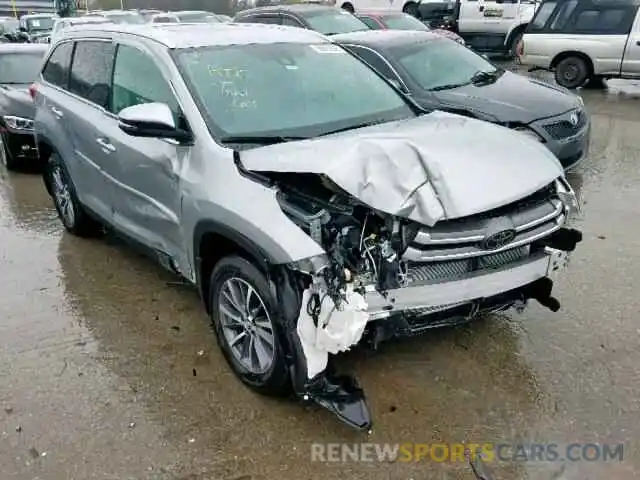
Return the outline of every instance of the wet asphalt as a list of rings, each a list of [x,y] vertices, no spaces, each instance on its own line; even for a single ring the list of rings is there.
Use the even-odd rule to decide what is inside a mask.
[[[356,351],[341,358],[340,365],[356,373],[367,394],[376,425],[370,437],[348,429],[325,412],[291,402],[258,397],[238,382],[223,360],[195,292],[175,283],[175,279],[115,240],[80,240],[63,232],[38,175],[0,173],[0,480],[135,480],[470,479],[478,478],[467,463],[311,462],[312,442],[452,442],[625,443],[623,462],[499,462],[486,465],[486,479],[640,479],[640,457],[635,440],[640,437],[640,299],[637,288],[640,270],[640,84],[611,81],[608,91],[582,91],[593,125],[591,155],[569,178],[583,201],[583,212],[576,222],[585,237],[555,291],[563,308],[555,314],[533,303],[523,314],[496,315],[460,328],[439,330],[418,338],[385,344],[378,352]]]

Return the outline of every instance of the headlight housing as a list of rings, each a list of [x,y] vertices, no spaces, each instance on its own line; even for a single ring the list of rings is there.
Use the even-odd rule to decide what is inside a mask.
[[[34,123],[33,120],[27,118],[15,116],[2,116],[3,120],[6,125],[10,128],[14,130],[25,131],[33,131],[34,127]]]
[[[572,188],[568,182],[564,177],[561,177],[556,180],[555,185],[557,194],[560,199],[564,204],[568,211],[568,215],[570,216],[573,214],[580,213],[581,207],[578,199],[575,193]]]
[[[533,130],[527,127],[517,127],[513,129],[536,140],[541,143],[545,140],[537,133]]]

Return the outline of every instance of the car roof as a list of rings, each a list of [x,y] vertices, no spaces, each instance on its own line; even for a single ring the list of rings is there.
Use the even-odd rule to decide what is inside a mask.
[[[168,12],[168,13],[176,15],[193,14],[200,14],[215,15],[212,13],[207,11],[199,10],[184,10],[182,11],[174,11]]]
[[[58,16],[54,13],[39,13],[35,14],[29,14],[21,16],[20,19],[42,18],[54,18]]]
[[[98,24],[111,23],[109,20],[101,16],[83,16],[81,17],[70,17],[62,18],[58,19],[58,22],[69,21],[70,23],[89,24],[95,23]]]
[[[359,45],[384,48],[386,47],[402,45],[413,43],[417,41],[432,40],[439,40],[444,38],[436,33],[427,31],[380,29],[381,30],[375,30],[361,31],[335,35],[331,37],[332,41],[343,44],[350,43]]]
[[[314,31],[300,28],[261,24],[225,23],[221,22],[200,24],[190,23],[125,25],[117,24],[86,24],[63,30],[62,38],[72,39],[91,37],[99,37],[101,33],[106,37],[111,37],[115,35],[130,35],[157,42],[171,49],[179,49],[223,45],[237,45],[279,43],[329,43],[329,39]]]
[[[13,53],[32,53],[45,52],[48,50],[49,46],[46,44],[12,43],[0,43],[0,54]]]
[[[307,3],[305,4],[277,5],[257,7],[238,12],[237,16],[241,16],[249,14],[264,12],[270,12],[274,13],[279,12],[289,12],[301,15],[311,12],[332,11],[341,10],[333,6],[314,4]]]

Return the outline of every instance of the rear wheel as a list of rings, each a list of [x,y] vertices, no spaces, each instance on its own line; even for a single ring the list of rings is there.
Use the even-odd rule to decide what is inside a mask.
[[[227,361],[237,376],[246,384],[259,393],[272,396],[281,396],[290,393],[290,377],[288,372],[285,351],[279,340],[281,329],[276,317],[277,301],[264,274],[248,261],[238,256],[230,256],[218,261],[211,275],[210,290],[211,321],[217,336],[219,345]]]
[[[586,82],[590,75],[590,71],[589,66],[584,58],[576,56],[569,56],[562,59],[555,67],[555,79],[558,84],[569,89],[575,89],[582,86]]]
[[[45,173],[57,212],[59,217],[67,231],[75,235],[83,237],[92,236],[100,232],[100,225],[89,216],[78,200],[74,187],[66,168],[57,154],[52,154],[49,160]]]

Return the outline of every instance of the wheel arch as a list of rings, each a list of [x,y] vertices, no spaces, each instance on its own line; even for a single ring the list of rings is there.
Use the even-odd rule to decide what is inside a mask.
[[[589,68],[590,74],[594,74],[594,65],[593,61],[590,56],[581,51],[573,50],[567,50],[569,51],[564,51],[556,55],[552,60],[550,64],[550,69],[555,69],[560,62],[561,61],[566,58],[575,56],[581,58],[585,60],[588,68]]]
[[[38,135],[36,145],[39,157],[44,164],[45,168],[43,174],[43,181],[46,189],[50,196],[52,193],[51,186],[49,182],[49,178],[45,171],[47,171],[46,166],[48,163],[50,157],[54,154],[60,155],[53,142],[48,139],[48,137],[42,135]]]
[[[530,23],[526,22],[517,25],[512,28],[509,32],[506,38],[505,45],[506,46],[510,46],[513,41],[516,37],[516,36],[520,34],[524,34],[525,31],[529,24]]]
[[[209,297],[210,285],[210,276],[216,264],[223,258],[230,255],[237,255],[249,261],[265,274],[275,262],[273,258],[248,237],[214,220],[201,220],[195,227],[193,237],[193,254],[195,269],[196,283],[207,312],[210,313]]]

